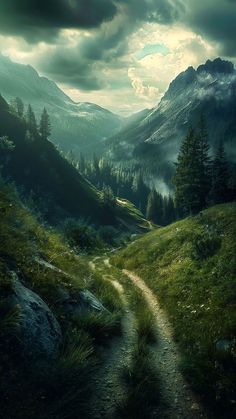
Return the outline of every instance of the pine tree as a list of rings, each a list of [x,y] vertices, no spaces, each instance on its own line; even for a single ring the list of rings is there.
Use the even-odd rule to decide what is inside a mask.
[[[150,191],[143,179],[143,177],[141,171],[139,171],[139,173],[134,177],[133,181],[132,190],[135,197],[134,203],[137,205],[142,212],[145,212],[148,195]]]
[[[22,100],[18,97],[16,97],[12,102],[12,107],[14,111],[19,118],[23,118],[24,112],[24,104]]]
[[[35,138],[38,132],[36,119],[32,108],[30,104],[28,106],[26,117],[26,121],[28,126],[28,130],[31,136],[31,138]]]
[[[217,204],[227,202],[229,199],[229,186],[228,188],[229,177],[228,164],[223,144],[221,141],[217,150],[213,164],[212,188],[210,194],[213,204]]]
[[[209,154],[210,149],[208,141],[208,136],[205,119],[203,115],[201,115],[199,123],[199,131],[198,135],[199,139],[199,150],[200,154],[199,167],[199,173],[200,181],[201,185],[200,198],[201,207],[203,208],[207,205],[207,200],[211,187],[211,175],[212,163]]]
[[[157,224],[162,224],[162,204],[161,195],[156,192],[156,190],[152,190],[149,194],[148,198],[146,214],[147,219]]]
[[[47,112],[46,108],[44,108],[41,117],[40,122],[39,131],[43,140],[47,140],[50,137],[51,133],[51,125],[49,116]]]
[[[181,146],[176,165],[176,173],[173,179],[173,182],[175,186],[175,202],[176,206],[181,213],[181,215],[194,214],[203,208],[203,190],[202,161],[202,152],[199,137],[195,135],[194,131],[191,127]]]
[[[80,173],[84,174],[86,169],[86,164],[84,156],[81,152],[80,154],[79,165],[79,169]]]

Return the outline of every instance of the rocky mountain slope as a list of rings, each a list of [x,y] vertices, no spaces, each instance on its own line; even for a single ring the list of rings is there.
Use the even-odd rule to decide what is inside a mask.
[[[210,144],[213,149],[222,139],[231,160],[236,160],[236,124],[235,120],[236,110],[236,71],[232,63],[219,58],[213,61],[208,60],[204,65],[200,65],[196,70],[192,67],[181,73],[172,82],[157,107],[132,121],[123,129],[109,140],[109,155],[120,161],[121,156],[126,156],[127,161],[149,165],[155,160],[155,166],[160,168],[160,175],[164,176],[167,169],[171,171],[172,163],[175,159],[182,139],[186,134],[188,127],[197,125],[201,114],[203,114],[206,121]]]
[[[76,103],[68,96],[52,81],[44,77],[40,77],[36,70],[32,66],[19,64],[0,54],[0,92],[9,102],[18,95],[27,106],[29,102],[33,107],[37,116],[41,114],[44,105],[49,112],[53,127],[52,136],[52,140],[57,144],[66,152],[72,149],[74,154],[78,154],[82,151],[84,154],[93,152],[94,145],[99,150],[100,143],[120,129],[122,122],[122,118],[103,108],[93,103]]]

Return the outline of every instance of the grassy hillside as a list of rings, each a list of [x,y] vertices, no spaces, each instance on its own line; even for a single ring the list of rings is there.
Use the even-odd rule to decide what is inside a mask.
[[[12,150],[4,150],[0,149],[0,163],[3,167],[2,172],[4,177],[12,179],[28,198],[30,197],[36,204],[39,210],[49,222],[55,223],[68,217],[80,218],[82,217],[97,225],[111,224],[121,229],[138,230],[145,228],[145,221],[140,213],[131,206],[121,201],[116,201],[116,205],[109,209],[109,217],[107,206],[104,204],[101,193],[94,187],[64,158],[50,141],[43,140],[39,135],[33,140],[28,139],[26,134],[27,130],[27,126],[24,119],[20,119],[11,112],[8,105],[2,97],[0,97],[0,137],[7,136],[13,144]]]
[[[102,277],[90,270],[87,261],[81,256],[76,255],[67,245],[59,234],[40,225],[33,215],[23,206],[15,192],[1,181],[0,186],[0,342],[0,364],[1,378],[0,391],[1,395],[0,404],[1,417],[18,419],[29,418],[45,419],[49,417],[57,419],[74,418],[75,412],[80,412],[81,417],[86,417],[89,406],[89,399],[91,391],[89,387],[94,370],[99,351],[99,347],[106,344],[112,336],[120,333],[120,315],[121,305],[118,294],[114,288],[108,283],[104,283]],[[42,369],[37,360],[31,365],[18,348],[17,332],[20,327],[21,315],[21,310],[19,306],[10,309],[6,303],[6,298],[14,295],[12,272],[16,272],[25,286],[39,295],[48,305],[60,324],[62,331],[63,342],[59,358]],[[61,298],[66,292],[74,302],[77,298],[80,291],[85,288],[93,292],[96,296],[109,311],[100,314],[90,311],[86,311],[77,316],[68,315]],[[38,258],[54,265],[57,269],[52,269],[38,263]]]
[[[183,355],[182,368],[194,389],[200,393],[212,412],[214,417],[226,418],[235,417],[235,396],[236,342],[235,338],[236,324],[236,203],[212,207],[195,217],[190,217],[167,227],[155,230],[136,241],[113,257],[113,262],[119,266],[137,272],[147,283],[158,296],[163,307],[167,312],[173,326],[175,338]]]

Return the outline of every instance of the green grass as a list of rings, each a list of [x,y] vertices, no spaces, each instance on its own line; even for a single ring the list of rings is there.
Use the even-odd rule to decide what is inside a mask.
[[[130,300],[131,306],[135,314],[136,322],[136,327],[137,335],[138,339],[147,345],[156,343],[158,339],[157,332],[155,326],[155,320],[154,316],[145,300],[143,299],[142,291],[137,288],[134,288],[134,286],[131,286],[130,293]],[[127,283],[127,277],[126,280]]]
[[[112,260],[117,266],[136,271],[147,283],[150,288],[157,294],[163,307],[167,312],[170,320],[174,328],[175,338],[183,354],[182,368],[193,388],[201,394],[206,404],[216,417],[234,417],[235,383],[235,343],[236,319],[236,287],[235,283],[236,271],[236,203],[212,207],[196,217],[190,217],[166,227],[151,232],[113,256]],[[226,340],[232,343],[232,349],[223,353],[217,350],[217,341]]]
[[[160,402],[160,390],[159,385],[158,372],[153,360],[153,356],[148,345],[145,337],[138,336],[137,343],[133,349],[132,360],[131,364],[128,369],[125,370],[123,378],[127,388],[126,399],[117,407],[117,417],[119,418],[136,419],[156,417],[154,411],[158,409]]]
[[[117,291],[104,280],[101,275],[92,272],[90,268],[86,257],[78,255],[69,247],[61,234],[50,228],[40,224],[21,202],[14,189],[1,182],[0,187],[0,313],[0,372],[1,376],[0,389],[1,396],[0,409],[4,418],[25,419],[31,418],[44,419],[49,417],[55,419],[73,419],[76,411],[85,419],[89,408],[88,401],[91,393],[90,384],[95,370],[100,345],[104,345],[116,334],[120,333],[121,303]],[[12,281],[10,273],[11,270],[17,271],[26,286],[35,291],[49,306],[61,325],[63,336],[63,348],[59,359],[50,365],[43,366],[36,364],[28,370],[21,361],[16,334],[21,317],[20,307],[16,307],[10,311],[5,302],[5,297],[10,296],[13,291]],[[108,311],[100,314],[89,312],[85,312],[81,318],[65,315],[63,305],[59,302],[63,290],[69,292],[72,298],[76,297],[82,288],[88,289],[95,294]],[[52,270],[37,263],[36,258],[44,259],[69,275]]]

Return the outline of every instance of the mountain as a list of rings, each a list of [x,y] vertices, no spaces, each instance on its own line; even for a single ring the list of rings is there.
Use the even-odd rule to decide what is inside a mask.
[[[80,218],[82,217],[97,225],[104,225],[111,224],[120,229],[133,231],[142,229],[145,225],[145,221],[137,209],[128,201],[120,200],[104,202],[102,194],[90,183],[65,159],[51,142],[43,139],[37,134],[34,139],[29,139],[26,134],[27,128],[25,120],[19,118],[12,113],[6,101],[0,96],[0,161],[3,176],[13,181],[28,199],[32,199],[36,206],[44,215],[47,221],[55,223],[68,217]]]
[[[109,155],[116,160],[120,160],[121,156],[126,156],[127,162],[150,167],[154,164],[157,175],[169,179],[173,171],[173,162],[176,158],[181,141],[184,137],[190,125],[197,126],[202,113],[206,121],[210,144],[213,150],[222,139],[231,161],[236,161],[236,74],[236,70],[231,62],[218,58],[213,61],[208,60],[204,65],[200,65],[196,70],[192,67],[181,73],[173,80],[158,106],[143,115],[131,121],[117,134],[108,141]]]
[[[16,97],[20,97],[26,105],[31,104],[34,109],[37,116],[39,117],[45,105],[49,113],[53,127],[52,136],[52,141],[60,146],[61,150],[68,151],[73,150],[73,153],[78,155],[81,151],[85,154],[93,152],[94,144],[99,151],[99,145],[108,137],[120,129],[122,122],[122,118],[103,108],[93,103],[76,103],[68,96],[52,81],[44,77],[40,77],[36,70],[32,66],[19,64],[0,54],[0,93],[9,101]]]

